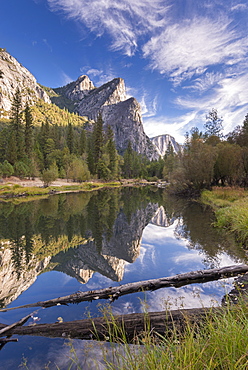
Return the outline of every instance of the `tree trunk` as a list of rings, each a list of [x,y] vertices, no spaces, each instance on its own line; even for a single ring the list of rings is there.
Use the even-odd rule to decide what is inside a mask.
[[[216,308],[209,308],[187,309],[158,312],[131,314],[119,316],[113,316],[89,319],[58,323],[31,325],[29,326],[15,327],[8,331],[8,335],[18,334],[19,335],[24,335],[80,339],[89,340],[89,339],[104,340],[116,340],[125,338],[128,343],[136,341],[142,337],[142,333],[147,332],[154,336],[159,335],[168,336],[176,330],[180,335],[188,324],[192,328],[196,325],[204,321],[207,315],[221,313],[223,308],[220,307]],[[0,324],[0,328],[5,326]]]
[[[115,287],[85,292],[81,292],[45,301],[38,302],[10,308],[0,309],[0,312],[3,312],[19,308],[38,307],[49,307],[59,305],[66,305],[70,303],[78,303],[84,301],[89,301],[101,299],[109,299],[111,302],[124,295],[144,291],[152,291],[166,287],[179,287],[194,283],[201,283],[236,276],[248,272],[248,265],[234,265],[231,266],[213,269],[195,271],[162,278],[137,282],[127,284]]]

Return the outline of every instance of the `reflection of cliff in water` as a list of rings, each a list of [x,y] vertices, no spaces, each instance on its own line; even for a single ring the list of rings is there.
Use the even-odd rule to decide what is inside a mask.
[[[123,277],[125,262],[133,263],[140,253],[140,244],[143,230],[150,220],[157,209],[157,205],[153,204],[148,204],[146,208],[138,209],[130,215],[128,219],[123,210],[120,210],[115,221],[110,239],[107,234],[103,232],[101,249],[100,253],[95,240],[91,240],[84,244],[80,245],[76,248],[70,249],[66,253],[61,252],[52,258],[51,262],[56,264],[55,270],[61,271],[78,279],[80,282],[85,283],[91,278],[93,272],[97,272],[115,281],[121,281]]]
[[[132,262],[137,258],[143,229],[153,215],[157,208],[153,203],[153,194],[144,189],[113,189],[93,193],[63,194],[46,199],[15,205],[11,203],[0,203],[0,303],[5,306],[14,300],[34,283],[38,275],[43,272],[55,269],[60,270],[76,278],[81,282],[87,282],[96,271],[114,280],[121,281],[124,271],[125,261]]]
[[[34,283],[36,279],[38,274],[44,270],[48,265],[51,258],[47,257],[40,261],[39,261],[35,255],[31,255],[28,262],[26,260],[24,256],[20,260],[21,264],[25,264],[26,268],[21,270],[17,274],[15,270],[16,268],[13,264],[13,257],[9,242],[2,242],[1,245],[2,250],[0,252],[0,306],[4,307],[14,300],[25,291]]]
[[[167,227],[171,225],[172,225],[175,220],[175,217],[171,217],[171,219],[166,212],[164,207],[162,206],[160,206],[157,210],[155,214],[152,218],[150,222],[150,223],[155,225],[158,226],[163,227]]]

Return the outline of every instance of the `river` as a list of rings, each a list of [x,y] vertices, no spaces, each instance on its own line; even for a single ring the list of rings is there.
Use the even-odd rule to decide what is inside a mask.
[[[214,216],[210,208],[193,201],[168,196],[163,189],[143,187],[135,188],[130,187],[89,192],[53,195],[48,198],[14,204],[10,202],[0,202],[0,302],[2,307],[12,307],[75,293],[143,280],[169,276],[194,270],[225,266],[247,262],[244,251],[231,237],[213,228]],[[220,305],[224,294],[231,290],[233,279],[202,284],[194,284],[179,288],[166,288],[151,292],[134,294],[120,298],[111,304],[113,314],[123,314],[147,311],[158,311],[168,308],[185,308]],[[5,370],[22,368],[37,369],[57,369],[56,364],[61,369],[69,369],[71,342],[67,340],[36,337],[18,337],[18,343],[9,343],[2,348],[0,368]],[[102,315],[102,310],[109,310],[109,303],[97,301],[66,306],[58,306],[45,309],[39,308],[27,324],[55,322],[59,320],[67,321]],[[82,369],[104,369],[102,353],[103,344],[74,340],[73,345],[82,364]],[[10,324],[30,313],[33,309],[20,309],[0,313],[0,323]]]

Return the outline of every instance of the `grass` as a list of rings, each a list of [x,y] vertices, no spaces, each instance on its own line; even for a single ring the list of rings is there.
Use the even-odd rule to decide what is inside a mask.
[[[155,337],[156,332],[150,328],[148,323],[142,337],[133,346],[127,343],[123,328],[117,326],[109,313],[108,314],[109,325],[110,331],[108,340],[113,341],[111,347],[107,349],[102,349],[104,365],[94,366],[95,369],[102,368],[109,370],[224,370],[248,370],[248,303],[240,299],[237,305],[228,305],[218,312],[211,312],[202,325],[197,325],[193,327],[188,324],[185,331],[180,335],[175,331],[169,337],[160,335]],[[82,363],[85,359],[86,353],[80,353],[80,346],[76,351],[73,345],[73,341],[70,341],[70,357],[71,363],[68,369],[82,369]],[[23,367],[28,368],[27,361]]]
[[[85,191],[90,191],[99,189],[105,187],[116,187],[121,186],[120,182],[110,182],[89,182],[83,183],[79,185],[77,184],[73,185],[51,186],[44,188],[35,186],[33,187],[24,187],[18,184],[5,184],[0,186],[0,198],[2,201],[6,200],[10,200],[16,202],[17,200],[19,204],[19,202],[24,201],[29,197],[32,201],[35,197],[46,196],[56,193],[60,192]]]
[[[203,191],[201,197],[201,201],[205,203],[210,205],[215,211],[216,219],[215,226],[219,228],[225,229],[235,234],[237,240],[243,244],[246,244],[248,240],[248,193],[246,190],[238,188],[215,188],[211,191]]]
[[[169,337],[160,336],[159,341],[152,336],[150,331],[145,332],[143,338],[144,345],[139,347],[138,351],[133,351],[131,347],[124,343],[125,347],[124,355],[116,357],[114,363],[107,362],[107,370],[171,370],[178,369],[201,370],[220,369],[227,370],[243,370],[248,369],[248,308],[246,303],[240,301],[238,305],[234,307],[229,306],[223,309],[221,314],[217,313],[209,315],[203,325],[193,328],[188,324],[184,333],[180,336],[175,332]]]

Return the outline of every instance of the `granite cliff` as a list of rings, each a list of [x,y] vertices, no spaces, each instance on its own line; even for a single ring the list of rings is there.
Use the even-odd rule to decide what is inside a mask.
[[[17,86],[22,91],[23,95],[23,101],[24,105],[27,102],[32,103],[40,99],[44,100],[45,102],[50,103],[50,99],[48,95],[44,90],[37,82],[34,76],[13,57],[7,52],[3,49],[0,48],[0,119],[2,111],[8,112],[11,108],[13,97],[16,92]]]
[[[71,112],[77,113],[81,116],[86,116],[90,120],[95,121],[101,112],[105,126],[110,125],[113,130],[117,149],[120,154],[123,154],[130,142],[132,147],[136,152],[145,156],[151,160],[155,160],[164,155],[170,142],[173,149],[176,153],[180,150],[179,146],[170,135],[163,135],[151,139],[145,134],[142,119],[141,108],[137,100],[133,97],[127,99],[125,84],[123,78],[116,78],[111,81],[106,83],[99,87],[95,87],[92,81],[85,75],[80,76],[77,80],[70,83],[62,87],[53,89],[49,88],[42,88],[37,82],[34,76],[13,57],[3,49],[0,48],[0,116],[8,117],[12,103],[17,87],[22,91],[24,105],[28,101],[30,105],[41,99],[48,103],[52,102],[61,108],[66,108]]]
[[[163,158],[169,148],[170,146],[173,151],[173,152],[177,154],[181,151],[181,147],[175,140],[175,138],[167,134],[163,135],[161,135],[154,137],[150,139],[151,141],[156,147],[160,156]]]
[[[64,97],[73,103],[75,112],[82,116],[87,116],[90,120],[96,120],[100,112],[102,114],[103,120],[105,126],[110,125],[114,133],[117,150],[121,154],[123,154],[130,140],[133,150],[148,157],[150,160],[159,158],[159,152],[155,145],[150,140],[144,131],[141,112],[141,107],[134,97],[127,99],[124,80],[120,78],[116,78],[109,82],[97,88],[93,84],[87,76],[84,75],[79,77],[76,81],[65,86],[54,90],[57,96],[51,99],[55,104],[59,104],[59,95],[65,103]]]

